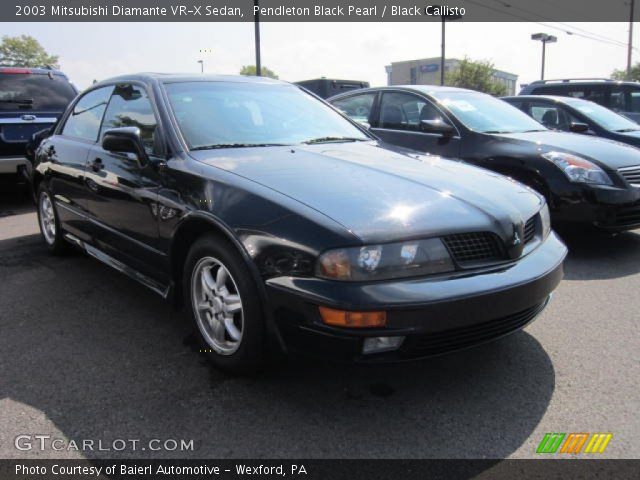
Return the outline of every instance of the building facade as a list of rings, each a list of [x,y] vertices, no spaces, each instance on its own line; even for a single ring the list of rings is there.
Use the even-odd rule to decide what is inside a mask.
[[[394,62],[385,67],[387,74],[387,85],[440,85],[440,57],[431,58]],[[494,70],[493,75],[494,80],[506,86],[508,95],[515,95],[518,75],[498,70]],[[460,64],[460,60],[456,59],[445,59],[445,73],[455,68]]]

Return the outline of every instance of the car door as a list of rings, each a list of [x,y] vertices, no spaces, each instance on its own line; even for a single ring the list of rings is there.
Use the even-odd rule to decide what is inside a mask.
[[[43,142],[39,155],[39,162],[45,162],[47,167],[48,187],[55,201],[60,221],[68,231],[85,239],[89,229],[87,221],[87,193],[85,181],[85,172],[86,160],[90,151],[97,142],[103,115],[113,87],[103,87],[88,92],[80,97],[68,113],[57,133]]]
[[[459,156],[460,139],[457,134],[452,137],[446,137],[441,134],[423,132],[421,126],[421,120],[434,120],[450,124],[449,120],[435,105],[425,98],[412,93],[392,91],[384,91],[381,96],[377,113],[377,118],[372,120],[372,132],[386,142],[423,152],[452,157]]]
[[[100,132],[100,139],[108,129],[134,126],[139,128],[148,160],[139,159],[134,154],[105,151],[100,142],[92,148],[87,159],[86,178],[89,193],[87,207],[94,224],[94,243],[102,252],[136,270],[157,280],[165,280],[162,265],[165,256],[158,248],[157,196],[161,183],[161,174],[157,166],[164,158],[164,146],[155,111],[144,87],[129,83],[116,85],[107,107]]]

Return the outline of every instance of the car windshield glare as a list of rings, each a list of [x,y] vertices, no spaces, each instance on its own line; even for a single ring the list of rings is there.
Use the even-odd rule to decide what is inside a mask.
[[[546,130],[546,128],[515,107],[503,101],[489,95],[473,92],[464,92],[445,91],[432,94],[444,108],[449,110],[455,117],[469,129],[482,133],[520,133],[530,131]]]
[[[570,99],[565,102],[574,108],[606,130],[615,131],[635,131],[640,129],[640,125],[596,103],[584,100],[576,100]]]
[[[287,84],[263,84],[235,82],[196,81],[165,84],[172,110],[189,149],[230,148],[321,143],[370,140],[363,132],[328,106],[295,86]]]

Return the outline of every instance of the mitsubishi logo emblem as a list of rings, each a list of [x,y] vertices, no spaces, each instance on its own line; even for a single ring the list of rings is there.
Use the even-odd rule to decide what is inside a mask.
[[[516,229],[514,227],[514,236],[512,242],[513,246],[516,246],[520,245],[521,241],[521,240]]]

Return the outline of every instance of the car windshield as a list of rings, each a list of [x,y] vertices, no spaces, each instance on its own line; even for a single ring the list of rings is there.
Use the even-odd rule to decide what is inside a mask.
[[[76,92],[68,81],[59,75],[52,75],[16,73],[0,73],[0,111],[23,110],[46,111],[63,111],[71,100],[75,97]]]
[[[182,134],[191,150],[204,149],[321,143],[348,142],[369,140],[368,136],[328,106],[293,85],[260,83],[200,81],[165,84],[172,109]]]
[[[591,120],[607,130],[621,132],[635,131],[640,130],[640,126],[636,123],[596,103],[584,100],[570,99],[565,99],[566,103],[580,112]]]
[[[431,93],[443,107],[450,111],[455,117],[469,129],[482,133],[517,133],[546,130],[546,128],[515,107],[501,100],[485,94],[474,92],[467,92],[444,91]]]

